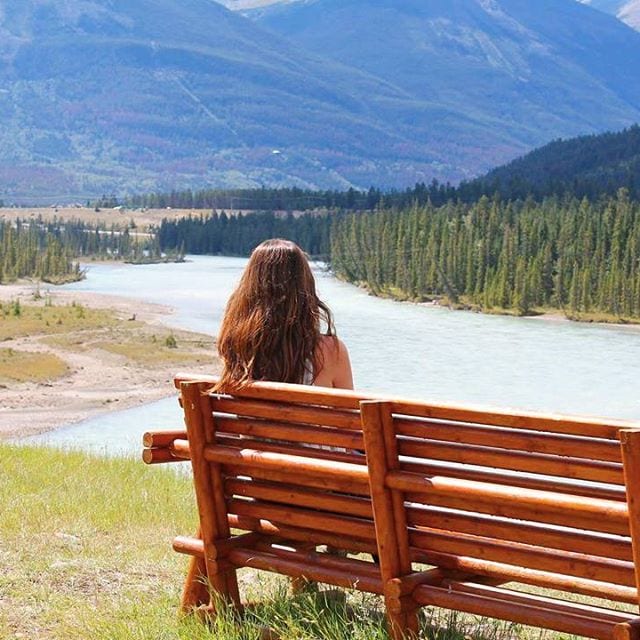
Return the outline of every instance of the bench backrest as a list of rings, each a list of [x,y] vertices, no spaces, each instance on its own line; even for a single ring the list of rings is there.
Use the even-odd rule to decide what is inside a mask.
[[[239,529],[277,535],[290,540],[320,544],[329,544],[353,552],[376,552],[375,536],[359,408],[360,395],[352,392],[339,392],[301,385],[280,385],[276,383],[256,383],[240,391],[222,394],[211,392],[208,382],[182,382],[181,388],[196,483],[200,513],[210,511],[204,518],[214,523],[211,535],[215,538],[228,536],[228,524]]]
[[[434,405],[416,402],[364,402],[362,413],[376,517],[385,510],[393,515],[388,527],[401,551],[405,543],[410,558],[441,567],[503,581],[510,580],[637,604],[637,594],[619,432],[635,425],[630,423]],[[380,449],[386,452],[375,465],[373,458]]]

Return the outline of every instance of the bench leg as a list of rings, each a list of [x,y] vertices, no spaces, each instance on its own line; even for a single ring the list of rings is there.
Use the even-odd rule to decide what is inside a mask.
[[[369,476],[381,578],[385,587],[385,601],[389,631],[393,640],[401,640],[418,636],[418,607],[412,599],[410,590],[396,597],[387,592],[387,586],[391,583],[411,574],[412,570],[404,496],[400,491],[389,489],[386,483],[387,474],[399,468],[399,457],[390,405],[386,402],[366,401],[360,403],[367,464]]]
[[[181,612],[186,614],[203,605],[209,605],[210,598],[205,559],[192,556],[189,561],[189,565],[181,599]]]
[[[314,585],[318,584],[310,581],[303,577],[292,577],[290,581],[291,591],[294,596],[302,594],[309,591],[310,589],[314,589]],[[302,543],[302,542],[295,545],[296,552],[308,552],[315,551],[317,545],[314,543]],[[315,587],[317,591],[317,586]]]
[[[181,383],[181,392],[190,447],[196,497],[200,519],[200,536],[204,546],[204,562],[212,597],[211,603],[212,613],[217,601],[224,601],[241,609],[241,604],[235,568],[225,564],[224,553],[219,554],[218,543],[226,541],[231,538],[224,492],[224,478],[219,464],[210,464],[206,459],[204,453],[207,446],[215,443],[216,427],[208,397],[204,393],[203,383],[185,383]],[[197,580],[196,568],[190,568],[190,584]],[[187,594],[187,600],[194,597]],[[201,597],[201,593],[196,593],[197,597]]]
[[[418,637],[419,629],[419,622],[417,609],[395,613],[389,608],[391,603],[387,603],[387,619],[390,635],[393,640],[406,640]]]

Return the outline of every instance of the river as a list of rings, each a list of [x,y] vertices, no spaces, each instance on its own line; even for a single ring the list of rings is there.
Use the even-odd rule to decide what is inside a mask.
[[[640,333],[637,328],[564,322],[560,320],[493,316],[375,298],[355,287],[337,280],[319,267],[315,270],[320,294],[334,312],[338,333],[350,350],[356,388],[442,402],[465,403],[636,419],[640,419],[640,398],[638,379],[640,356]],[[176,312],[166,318],[169,326],[216,335],[228,296],[236,284],[247,260],[239,258],[194,256],[182,264],[140,265],[89,265],[86,281],[65,285],[64,289],[120,295],[173,306]],[[175,428],[183,423],[174,397],[147,406],[105,415],[29,440],[107,453],[131,452],[140,450],[140,434],[148,429]]]

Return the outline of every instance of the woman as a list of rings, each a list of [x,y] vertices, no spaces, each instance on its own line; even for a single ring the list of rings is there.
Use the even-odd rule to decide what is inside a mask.
[[[295,243],[280,238],[262,242],[253,252],[237,288],[228,302],[218,339],[218,350],[223,363],[223,370],[217,389],[241,388],[253,380],[263,380],[314,385],[328,387],[354,389],[348,352],[344,344],[336,337],[332,315],[329,309],[317,296],[314,278],[305,254]]]

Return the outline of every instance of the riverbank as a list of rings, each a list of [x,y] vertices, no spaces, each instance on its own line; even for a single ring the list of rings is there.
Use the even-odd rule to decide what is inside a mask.
[[[4,306],[0,318],[0,440],[39,434],[117,409],[124,409],[158,400],[174,393],[172,378],[175,371],[187,368],[195,372],[214,373],[218,367],[213,338],[203,334],[169,329],[166,323],[173,310],[167,306],[146,303],[123,297],[85,292],[69,292],[40,284],[24,283],[0,286],[0,303]],[[30,368],[24,374],[26,361]]]
[[[374,291],[366,282],[360,281],[353,282],[334,273],[334,277],[341,281],[364,290],[373,297],[391,300],[397,302],[413,304],[428,308],[440,308],[455,311],[463,311],[488,315],[530,319],[553,322],[566,322],[599,325],[640,331],[640,318],[631,317],[627,318],[616,315],[598,311],[583,312],[579,311],[569,313],[565,310],[553,307],[533,308],[525,314],[514,308],[501,308],[497,307],[485,308],[480,305],[468,302],[450,302],[446,296],[435,296],[428,300],[416,299],[407,295],[399,289],[390,288],[383,290]]]

